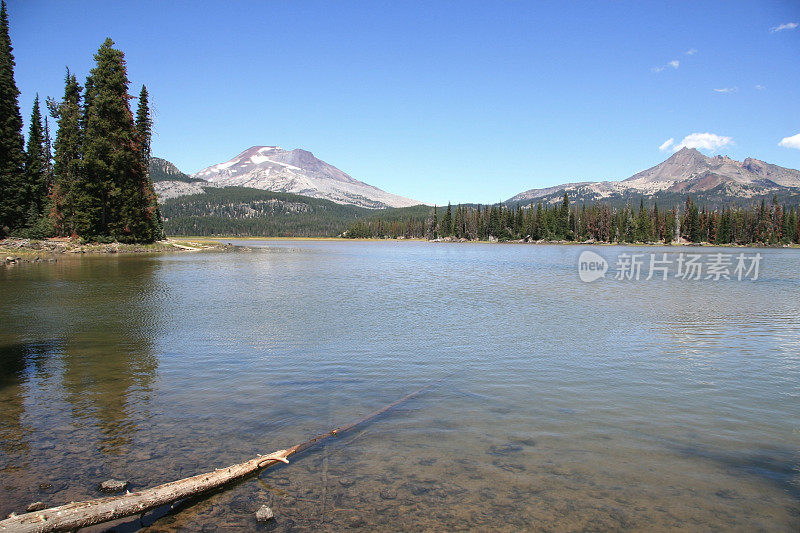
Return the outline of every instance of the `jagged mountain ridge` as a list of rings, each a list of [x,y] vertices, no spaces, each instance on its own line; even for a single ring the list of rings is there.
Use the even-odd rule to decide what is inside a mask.
[[[370,208],[405,207],[422,204],[418,201],[392,194],[357,180],[335,167],[315,157],[312,153],[302,149],[286,150],[276,146],[253,146],[228,161],[207,167],[192,175],[192,178],[203,180],[214,186],[237,186],[297,194],[310,197],[328,199],[337,203]]]
[[[656,200],[670,198],[688,194],[702,195],[711,200],[724,201],[749,199],[773,193],[793,195],[800,193],[800,171],[773,165],[750,157],[740,162],[724,156],[707,157],[694,148],[683,148],[661,163],[621,181],[582,182],[568,183],[553,187],[524,191],[506,201],[510,203],[552,202],[560,200],[565,192],[578,201],[619,200],[634,197],[643,197]]]

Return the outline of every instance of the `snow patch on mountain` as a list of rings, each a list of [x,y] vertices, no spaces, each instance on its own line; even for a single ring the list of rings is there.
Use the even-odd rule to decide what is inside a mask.
[[[226,162],[210,166],[195,173],[192,177],[202,179],[217,186],[240,186],[280,192],[285,192],[326,199],[343,204],[348,204],[371,208],[404,207],[421,204],[422,202],[392,194],[357,180],[333,166],[315,157],[312,153],[302,149],[284,150],[276,146],[254,146]]]

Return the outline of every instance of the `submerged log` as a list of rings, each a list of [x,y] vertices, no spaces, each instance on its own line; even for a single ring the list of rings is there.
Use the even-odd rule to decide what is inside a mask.
[[[77,502],[16,516],[0,521],[0,531],[31,532],[69,531],[125,517],[144,513],[153,509],[211,491],[260,470],[279,463],[288,463],[288,457],[305,450],[326,439],[348,431],[373,419],[400,404],[429,389],[429,385],[397,400],[355,422],[342,426],[286,449],[276,451],[268,455],[260,455],[248,461],[224,468],[171,482],[137,492],[85,501]]]

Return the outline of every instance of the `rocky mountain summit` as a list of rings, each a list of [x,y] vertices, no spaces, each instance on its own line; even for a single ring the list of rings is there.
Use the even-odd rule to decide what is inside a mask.
[[[525,191],[509,199],[510,203],[552,202],[560,200],[565,192],[578,201],[617,200],[635,197],[658,199],[676,198],[680,195],[694,194],[721,201],[742,200],[773,193],[790,194],[794,195],[800,193],[800,171],[777,166],[752,158],[740,162],[721,155],[709,157],[692,148],[683,148],[663,162],[621,181],[581,182],[566,183],[558,186]]]
[[[302,149],[286,150],[276,146],[253,146],[230,160],[206,168],[192,175],[192,178],[204,180],[215,186],[239,186],[272,191],[292,193],[310,197],[328,199],[338,203],[370,208],[405,207],[422,204],[422,202],[392,194],[357,180],[335,167],[317,158],[310,152]]]
[[[243,187],[331,200],[336,203],[374,209],[420,205],[422,202],[389,193],[378,188],[355,179],[339,169],[317,158],[310,152],[302,149],[286,150],[276,146],[254,146],[228,161],[207,167],[190,176],[183,173],[173,164],[163,159],[152,157],[150,171],[160,201],[181,196],[203,193],[206,187]]]

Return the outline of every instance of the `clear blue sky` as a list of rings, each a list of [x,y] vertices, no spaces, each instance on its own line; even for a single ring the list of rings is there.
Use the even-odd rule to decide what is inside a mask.
[[[34,95],[61,97],[66,65],[84,80],[96,50],[108,35],[127,56],[132,95],[145,83],[150,91],[155,114],[153,154],[171,160],[187,173],[229,159],[254,144],[307,149],[356,178],[394,193],[429,202],[495,202],[527,189],[577,180],[622,179],[663,160],[690,134],[711,133],[687,140],[689,144],[706,143],[706,154],[723,153],[737,159],[749,156],[800,169],[800,148],[778,146],[782,139],[800,134],[800,26],[799,0],[724,1],[510,2],[425,1],[305,2],[52,1],[10,0],[8,5],[22,112],[27,121]]]

